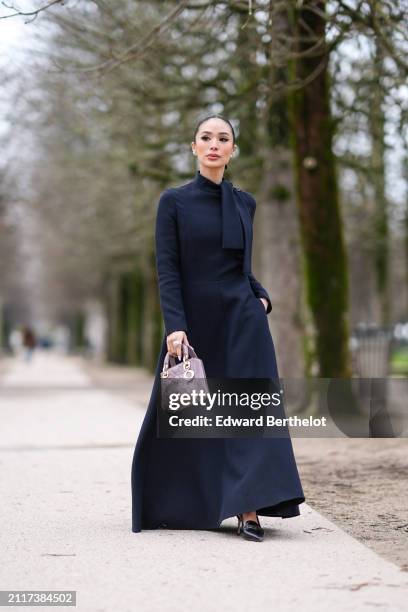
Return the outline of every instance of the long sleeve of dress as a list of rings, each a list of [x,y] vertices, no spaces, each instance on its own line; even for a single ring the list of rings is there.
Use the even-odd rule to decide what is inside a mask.
[[[266,290],[261,284],[254,276],[251,272],[248,276],[252,289],[256,297],[261,298],[261,297],[266,299],[268,303],[266,314],[269,314],[272,310],[272,304],[269,295]],[[252,221],[253,223],[255,214],[256,206],[256,202],[252,195],[247,193],[249,204],[249,209]]]
[[[167,336],[174,331],[188,331],[183,301],[179,244],[177,225],[177,217],[176,200],[170,188],[161,193],[158,205],[155,231],[156,263],[158,278],[160,302]]]

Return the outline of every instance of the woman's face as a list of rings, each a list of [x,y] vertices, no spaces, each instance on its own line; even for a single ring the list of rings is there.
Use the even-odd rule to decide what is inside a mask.
[[[233,143],[232,131],[228,123],[218,118],[211,118],[201,124],[197,133],[195,142],[191,142],[193,153],[195,150],[200,167],[215,168],[223,168],[230,160],[232,154],[236,147]]]

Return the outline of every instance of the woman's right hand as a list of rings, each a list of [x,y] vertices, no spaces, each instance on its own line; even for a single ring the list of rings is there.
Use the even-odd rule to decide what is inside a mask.
[[[183,331],[175,331],[167,336],[167,349],[171,356],[175,356],[177,355],[180,360],[182,357],[182,343],[189,344],[186,333]]]

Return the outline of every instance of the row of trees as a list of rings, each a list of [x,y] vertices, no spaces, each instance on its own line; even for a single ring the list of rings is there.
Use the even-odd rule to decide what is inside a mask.
[[[50,316],[60,319],[78,311],[89,297],[98,297],[105,305],[109,320],[109,358],[154,367],[162,331],[156,281],[153,237],[155,206],[161,189],[190,179],[195,171],[190,146],[195,120],[211,111],[224,113],[234,121],[238,133],[239,155],[228,168],[228,178],[254,194],[258,203],[255,230],[254,272],[270,290],[274,306],[272,320],[283,377],[315,372],[325,377],[350,375],[349,335],[351,326],[362,320],[386,324],[407,315],[408,214],[403,189],[395,189],[401,174],[394,152],[406,129],[406,98],[402,95],[407,69],[403,24],[408,12],[403,2],[299,0],[149,2],[92,0],[53,5],[32,24],[33,52],[15,78],[19,87],[12,110],[14,138],[30,145],[19,151],[19,162],[8,169],[14,177],[24,168],[24,181],[17,184],[19,211],[27,226],[22,233],[35,254],[37,300]]]

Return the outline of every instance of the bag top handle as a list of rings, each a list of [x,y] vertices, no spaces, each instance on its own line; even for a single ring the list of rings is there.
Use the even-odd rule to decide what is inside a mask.
[[[198,358],[193,348],[190,344],[183,342],[182,345],[183,355],[182,360],[187,361],[189,357]],[[176,359],[179,359],[167,352],[164,360],[163,367],[163,371],[167,370],[169,366],[170,361],[171,367],[177,364]]]

